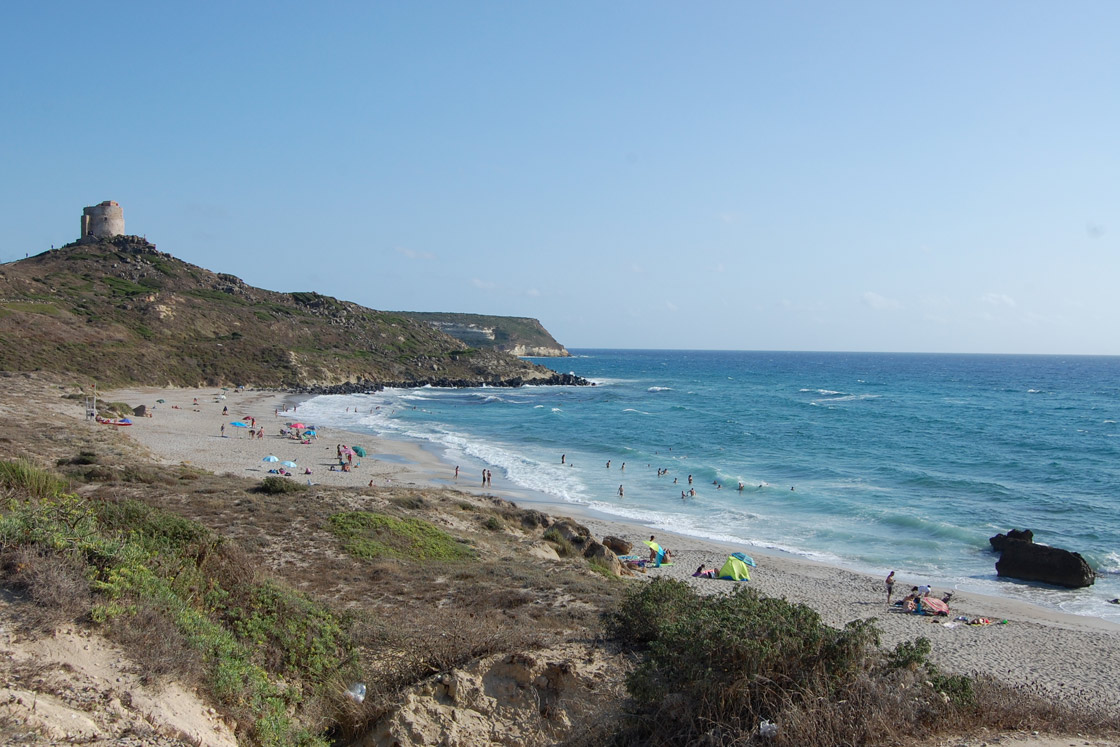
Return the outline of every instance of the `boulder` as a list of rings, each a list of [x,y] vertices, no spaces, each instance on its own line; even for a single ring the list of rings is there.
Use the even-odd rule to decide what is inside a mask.
[[[591,534],[588,528],[570,519],[565,518],[557,521],[552,525],[551,530],[555,530],[561,537],[576,547],[583,549],[591,539]]]
[[[524,510],[521,515],[521,523],[524,528],[529,529],[533,529],[538,527],[547,529],[552,521],[548,515],[536,510]]]
[[[594,560],[606,566],[614,576],[631,575],[631,572],[622,565],[617,556],[612,550],[600,543],[594,540],[589,540],[583,554],[586,559],[590,561]]]
[[[1011,529],[1006,535],[1001,533],[994,536],[989,540],[993,550],[998,551],[1002,550],[1007,540],[1017,540],[1024,541],[1029,543],[1033,542],[1033,533],[1030,529],[1024,530]]]
[[[1092,585],[1095,580],[1095,573],[1086,560],[1078,553],[1058,548],[1017,539],[1006,539],[1002,544],[1001,556],[995,566],[998,575],[1022,580],[1041,582],[1071,588],[1080,588]]]
[[[613,551],[618,555],[629,555],[632,549],[632,544],[616,536],[605,536],[601,543]]]
[[[144,417],[147,415],[147,409],[145,405],[140,405],[133,409],[133,416]]]

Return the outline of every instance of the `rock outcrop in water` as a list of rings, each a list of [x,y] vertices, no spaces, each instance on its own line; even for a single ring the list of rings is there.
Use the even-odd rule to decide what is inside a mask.
[[[1033,533],[1028,530],[1021,532],[1013,530],[1006,535],[999,534],[989,539],[993,547],[1002,553],[995,566],[998,575],[1022,580],[1039,582],[1072,588],[1080,588],[1092,585],[1095,581],[1095,571],[1079,553],[1033,542]]]

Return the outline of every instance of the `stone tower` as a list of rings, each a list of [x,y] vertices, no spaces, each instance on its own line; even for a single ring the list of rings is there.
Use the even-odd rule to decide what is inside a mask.
[[[125,228],[122,208],[116,201],[105,201],[95,206],[85,207],[81,218],[81,240],[93,240],[107,238],[124,234]]]

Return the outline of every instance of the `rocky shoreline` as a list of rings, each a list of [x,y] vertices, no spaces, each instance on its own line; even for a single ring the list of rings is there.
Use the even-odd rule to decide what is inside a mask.
[[[482,387],[515,388],[527,385],[542,386],[595,386],[594,382],[573,374],[563,373],[556,373],[546,378],[528,380],[519,376],[504,379],[478,380],[455,379],[438,377],[413,380],[389,382],[377,382],[365,380],[357,382],[346,382],[339,384],[291,388],[289,393],[301,395],[324,395],[357,394],[378,392],[388,388],[415,388],[419,387],[464,388]]]

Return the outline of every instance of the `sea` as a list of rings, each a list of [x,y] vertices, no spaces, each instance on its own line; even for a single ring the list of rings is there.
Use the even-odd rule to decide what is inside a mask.
[[[641,350],[588,350],[536,362],[590,379],[595,386],[443,389],[430,387],[312,398],[299,405],[301,420],[425,445],[450,465],[460,465],[463,484],[490,468],[496,482],[554,502],[656,529],[733,544],[745,550],[794,556],[882,576],[895,569],[901,585],[930,583],[936,588],[978,592],[1120,623],[1120,560],[1120,357]],[[1013,529],[1032,529],[1035,541],[1082,553],[1098,574],[1094,586],[1073,590],[997,577],[989,537]]]

